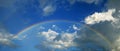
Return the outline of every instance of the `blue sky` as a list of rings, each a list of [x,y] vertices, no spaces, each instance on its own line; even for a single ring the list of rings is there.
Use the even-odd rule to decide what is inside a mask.
[[[72,46],[77,44],[79,47],[77,48],[93,48],[93,50],[95,50],[94,47],[96,46],[90,46],[92,45],[96,45],[102,47],[100,48],[105,48],[105,46],[108,50],[115,51],[120,51],[120,8],[119,4],[120,0],[80,0],[0,0],[0,50],[11,49],[11,47],[16,47],[17,46],[13,43],[20,43],[25,47],[21,47],[24,48],[19,50],[21,51],[22,50],[27,47],[23,44],[28,42],[25,41],[30,41],[32,40],[27,40],[26,35],[24,37],[25,30],[27,30],[29,35],[30,32],[34,33],[31,35],[37,34],[34,32],[31,32],[34,30],[31,30],[35,27],[32,28],[33,25],[37,25],[40,23],[52,22],[56,22],[58,23],[53,23],[51,24],[56,24],[61,27],[57,27],[56,25],[52,25],[56,29],[53,29],[49,27],[51,25],[48,24],[43,25],[47,27],[40,27],[38,28],[46,29],[46,32],[45,30],[39,33],[37,32],[38,33],[40,37],[37,39],[41,38],[39,39],[43,42],[40,45],[42,45],[43,50],[46,49],[45,47],[46,47],[46,44],[50,43],[48,47],[47,48],[52,48],[57,48],[61,50],[60,48],[63,47],[70,47],[70,49],[74,49]],[[71,23],[70,25],[67,23],[64,23],[61,21],[66,21],[73,22],[81,23],[86,24],[82,26],[78,25],[78,26]],[[21,40],[22,38],[24,39],[20,41],[18,40],[17,42],[16,38],[18,38],[19,36]],[[55,37],[56,38],[58,37],[59,40],[58,41],[54,41]],[[61,33],[61,31],[60,29],[64,28],[63,29],[62,31],[64,31],[66,32]],[[75,39],[76,41],[75,42],[74,39],[74,36],[78,38],[79,39]],[[36,43],[34,38],[32,36],[33,41]],[[65,30],[70,28],[72,27],[73,28],[69,30]],[[41,40],[41,39],[43,38],[46,40],[44,41]],[[23,35],[19,33],[23,31]],[[79,33],[79,37],[75,35]],[[38,31],[38,30],[35,26],[36,31]],[[60,21],[62,22],[62,23],[58,22],[56,21]],[[74,32],[77,30],[79,30],[78,32]],[[39,44],[38,43],[38,48],[40,47]],[[36,50],[34,47],[33,51]],[[57,34],[62,34],[64,35],[59,35]],[[33,45],[30,42],[28,45],[30,44]],[[81,41],[78,41],[76,40],[80,40]],[[73,42],[74,43],[71,43],[69,42]],[[28,47],[31,48],[32,46]],[[100,49],[95,48],[98,50]],[[88,46],[88,47],[85,46],[89,45]],[[87,49],[82,49],[85,50]],[[103,51],[105,50],[100,50]],[[68,26],[72,26],[70,27]],[[14,49],[16,48],[12,48]],[[30,50],[29,48],[28,50]],[[73,29],[75,30],[72,30]],[[83,38],[84,37],[86,38]],[[16,40],[13,40],[14,39]],[[72,38],[72,41],[71,40]],[[44,43],[45,42],[47,43]],[[80,45],[82,46],[79,46]],[[3,47],[4,46],[6,47]],[[47,49],[48,50],[50,49]]]
[[[44,21],[55,20],[66,20],[79,22],[84,20],[85,17],[94,13],[95,12],[101,12],[103,8],[104,9],[105,9],[104,4],[105,6],[106,0],[103,1],[97,4],[93,3],[95,2],[91,3],[89,3],[82,1],[84,2],[75,1],[75,3],[71,4],[72,3],[69,3],[73,1],[68,2],[70,1],[65,0],[57,1],[53,0],[55,1],[49,1],[51,3],[47,3],[48,1],[48,0],[42,1],[36,0],[32,1],[34,0],[20,0],[14,1],[16,0],[9,1],[7,2],[3,0],[0,1],[4,3],[0,5],[2,6],[0,8],[1,12],[1,16],[0,14],[1,23],[3,23],[3,24],[8,30],[9,31],[14,34],[15,34],[21,30],[33,24]],[[49,13],[44,13],[44,9],[47,8],[45,9],[51,9],[47,12]],[[43,3],[39,3],[42,2],[46,2],[45,4]],[[47,7],[48,5],[48,8]],[[51,10],[53,11],[50,11]]]

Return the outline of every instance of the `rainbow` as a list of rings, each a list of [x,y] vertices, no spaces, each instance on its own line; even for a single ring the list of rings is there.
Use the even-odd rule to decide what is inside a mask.
[[[103,35],[103,34],[96,30],[92,28],[85,24],[80,23],[82,22],[77,22],[65,20],[51,20],[49,21],[39,22],[30,26],[29,26],[26,28],[17,33],[16,37],[17,36],[18,36],[23,33],[32,28],[36,25],[47,23],[59,21],[65,22],[69,22],[77,24],[79,24],[83,25],[94,32],[100,37],[104,40],[113,48],[114,48],[112,44],[109,40],[109,39],[104,36]]]
[[[17,33],[18,34],[24,33],[26,31],[30,29],[36,25],[48,23],[52,22],[56,22],[60,21],[65,22],[69,22],[79,24],[74,21],[62,20],[49,20],[51,21],[46,21],[40,22],[33,24],[30,26],[29,26],[26,28]]]

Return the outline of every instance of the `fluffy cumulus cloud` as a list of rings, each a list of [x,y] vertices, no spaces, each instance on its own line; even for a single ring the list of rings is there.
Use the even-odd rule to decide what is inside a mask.
[[[116,20],[112,15],[115,11],[115,9],[111,9],[106,12],[104,12],[100,13],[96,12],[93,14],[89,16],[85,19],[85,23],[88,24],[94,24],[102,22],[107,21],[115,22]]]
[[[89,18],[88,17],[85,19],[86,21],[85,21],[86,23],[90,28],[92,28],[94,31],[97,31],[108,40],[107,41],[109,41],[111,43],[112,46],[110,47],[114,49],[114,51],[119,51],[119,47],[120,47],[120,45],[118,45],[120,43],[119,38],[120,37],[120,28],[119,27],[120,27],[119,18],[116,18],[117,17],[111,16],[112,14],[108,15],[105,12],[106,16],[103,17],[103,18],[99,18],[100,16],[98,13],[97,17],[90,17]],[[110,16],[107,18],[107,16]],[[85,32],[88,32],[88,31],[85,31]],[[103,37],[100,37],[104,39]],[[110,19],[109,17],[111,17]],[[99,19],[97,19],[98,17]],[[101,14],[104,15],[104,14]],[[93,19],[93,18],[95,18]],[[89,20],[89,19],[91,19]],[[95,38],[95,37],[93,39]],[[118,44],[116,45],[116,44]],[[94,15],[94,14],[93,14]],[[112,18],[112,19],[111,18]],[[91,38],[92,39],[92,38]],[[100,40],[99,40],[100,41]],[[112,49],[111,49],[112,50]]]
[[[76,46],[74,41],[73,41],[76,37],[76,32],[72,33],[59,33],[53,30],[49,29],[48,31],[39,32],[39,37],[43,37],[41,38],[45,39],[40,42],[42,44],[39,44],[43,47],[47,47],[46,48],[51,50],[50,47],[51,49],[52,47],[52,51],[53,50],[58,49],[65,49],[72,46]],[[40,48],[41,50],[41,47]],[[43,49],[43,48],[42,47],[42,49]]]
[[[119,46],[120,40],[119,42],[120,36],[120,13],[119,12],[120,8],[119,3],[120,1],[118,0],[113,0],[115,1],[111,0],[108,0],[108,3],[106,4],[108,11],[104,12],[98,12],[100,13],[96,12],[93,14],[85,18],[85,23],[90,27],[96,31],[99,31],[97,32],[101,33],[101,35],[105,37],[111,44],[111,46],[109,47],[111,47],[110,51],[120,51],[120,44]]]
[[[58,34],[58,33],[50,29],[49,28],[48,32],[42,32],[39,34],[43,36],[41,37],[44,37],[47,41],[51,41],[51,40],[55,39]]]
[[[67,50],[74,51],[81,51],[79,50],[85,51],[92,50],[90,51],[95,51],[100,50],[107,51],[111,50],[111,45],[108,44],[112,41],[112,38],[110,39],[111,41],[110,41],[106,38],[110,38],[107,34],[104,38],[103,34],[104,35],[103,33],[104,31],[100,29],[96,29],[95,29],[97,24],[94,26],[87,26],[83,25],[83,26],[79,28],[76,24],[72,24],[70,30],[71,28],[76,31],[72,32],[68,32],[70,31],[64,32],[58,32],[54,30],[50,29],[46,30],[47,31],[42,31],[38,33],[38,36],[40,40],[38,41],[40,41],[39,45],[35,46],[41,50],[48,51],[57,51],[55,50],[66,51],[64,50],[69,51]],[[101,25],[103,24],[99,24],[100,27],[102,27]],[[97,30],[101,31],[99,32],[97,32]],[[110,27],[109,25],[108,29]],[[53,25],[52,27],[54,27]],[[100,35],[101,34],[103,35]],[[97,48],[94,48],[95,47]]]
[[[76,37],[76,33],[75,32],[73,33],[62,33],[64,34],[60,36],[62,37],[58,40],[55,40],[55,43],[57,43],[56,46],[57,44],[57,48],[64,48],[74,46],[76,46],[74,42],[73,41]]]
[[[116,9],[114,13],[113,12],[113,17],[117,19],[117,22],[114,23],[115,26],[117,26],[117,28],[120,28],[120,26],[118,25],[120,25],[119,21],[120,23],[120,14],[119,9],[120,11],[120,5],[119,7],[120,3],[119,4],[120,0],[116,0],[112,1],[114,0],[109,0],[107,4],[106,5],[108,9]]]

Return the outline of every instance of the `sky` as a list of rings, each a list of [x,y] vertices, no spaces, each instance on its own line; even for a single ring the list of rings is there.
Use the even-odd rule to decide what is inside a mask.
[[[9,31],[14,34],[15,34],[26,27],[36,23],[39,22],[51,20],[66,20],[79,22],[84,20],[85,17],[89,15],[94,13],[95,12],[101,12],[103,8],[104,9],[105,7],[104,6],[106,2],[107,1],[100,1],[100,4],[99,1],[81,1],[83,0],[79,1],[75,0],[76,1],[72,0],[59,0],[61,1],[57,0],[52,1],[50,0],[44,0],[46,1],[40,0],[16,0],[18,1],[14,0],[10,1],[6,0],[8,1],[1,0],[0,9],[1,13],[0,11],[1,14],[0,17],[1,15],[0,19],[1,19],[0,21],[8,30]]]
[[[54,20],[61,20],[71,21],[75,22],[82,23],[92,28],[93,29],[98,31],[104,36],[108,39],[109,39],[109,42],[111,42],[113,50],[114,51],[119,51],[120,49],[120,22],[119,24],[120,18],[120,7],[119,0],[0,0],[0,36],[1,38],[0,39],[4,39],[8,40],[13,39],[10,37],[12,37],[28,27],[37,23],[39,23]],[[6,42],[5,45],[8,44],[8,46],[12,44],[11,42],[9,45],[9,40],[7,44]],[[86,34],[90,31],[86,30],[85,31],[84,33]],[[2,40],[0,40],[0,44],[4,44]],[[113,48],[114,47],[116,48]]]

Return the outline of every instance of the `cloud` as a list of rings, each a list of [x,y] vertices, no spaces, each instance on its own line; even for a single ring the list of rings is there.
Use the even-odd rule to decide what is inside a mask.
[[[116,49],[118,51],[120,50],[120,36],[116,41],[115,39],[115,44],[113,45],[117,46]],[[112,50],[115,51],[115,49]]]
[[[47,16],[53,13],[56,9],[56,7],[52,5],[48,5],[44,7],[43,10],[43,15],[46,16]]]
[[[114,18],[114,19],[112,19],[111,20],[108,18],[107,20],[104,20],[105,18],[106,17],[110,15],[107,15],[103,17],[104,19],[101,19],[100,18],[99,19],[95,21],[94,19],[90,21],[93,21],[93,22],[86,22],[86,24],[88,24],[90,28],[91,27],[94,31],[98,31],[101,35],[107,39],[107,41],[109,41],[112,46],[109,46],[110,49],[110,51],[112,50],[114,50],[114,51],[119,51],[120,50],[119,47],[120,47],[120,45],[115,45],[120,43],[120,41],[116,41],[119,40],[119,37],[120,37],[120,23],[119,23],[119,19],[116,18],[117,18],[112,16],[112,18]],[[85,31],[86,33],[85,34],[88,32],[89,32],[88,30]],[[93,38],[91,37],[91,39],[94,39],[95,37]],[[93,34],[93,33],[89,33],[89,34]],[[103,13],[102,15],[104,15]],[[102,20],[101,22],[100,20]],[[107,49],[108,47],[106,47]],[[101,40],[98,40],[101,41]],[[97,22],[97,21],[99,21]],[[112,14],[111,15],[112,15]],[[99,15],[98,15],[99,16]],[[115,20],[114,20],[115,19]],[[88,36],[89,36],[89,35]],[[97,38],[97,37],[96,37]],[[102,38],[102,37],[101,38]],[[104,39],[104,38],[103,38]],[[96,41],[96,40],[95,40]],[[113,48],[113,49],[112,48]]]
[[[7,31],[6,30],[1,22],[0,23],[0,45],[1,49],[3,46],[8,47],[16,48],[18,46],[13,42],[14,38],[13,39],[14,35],[12,34],[11,34]]]
[[[54,0],[50,1],[52,0],[39,0],[40,6],[41,10],[42,8],[43,14],[41,15],[46,16],[50,15],[56,11],[56,4],[55,6],[56,1]]]
[[[109,31],[110,33],[109,33],[110,35],[109,35],[111,37],[111,39],[113,39],[112,41],[113,41],[113,43],[114,45],[113,46],[114,46],[113,51],[120,51],[119,47],[120,47],[119,43],[120,43],[119,38],[120,37],[120,31],[119,30],[120,30],[120,13],[119,14],[120,6],[119,5],[120,5],[119,1],[120,2],[120,0],[109,0],[108,3],[106,4],[107,8],[109,10],[109,9],[115,9],[115,11],[112,16],[117,19],[117,21],[113,23],[112,23],[111,27],[109,27],[109,29],[105,29],[105,30],[108,30],[106,31],[107,32]],[[112,31],[110,31],[110,28]],[[110,25],[107,25],[110,26]],[[109,24],[107,23],[107,24]],[[107,26],[106,26],[107,27]],[[112,35],[111,34],[112,34]],[[109,39],[110,39],[110,38]]]
[[[112,1],[114,0],[109,0],[107,4],[106,5],[108,9],[112,9],[115,8],[117,13],[118,10],[120,10],[120,5],[119,7],[120,3],[119,4],[120,0],[116,0]]]
[[[79,28],[75,25],[73,25],[73,29],[76,30],[80,30],[80,28]]]
[[[51,41],[56,38],[56,37],[58,34],[58,33],[50,29],[49,28],[48,32],[41,32],[40,35],[44,37],[46,40],[47,41]]]
[[[0,30],[0,45],[12,47],[16,47],[16,45],[12,42],[13,38],[13,35],[3,30]]]
[[[109,46],[110,50],[109,48],[109,51],[120,51],[120,44],[119,46],[120,40],[119,42],[120,36],[120,16],[119,9],[120,11],[120,6],[118,6],[119,4],[119,0],[116,0],[112,1],[114,0],[109,0],[107,4],[106,3],[107,9],[109,11],[103,12],[98,12],[100,13],[97,12],[85,18],[85,22],[88,26],[96,31],[99,31],[97,32],[101,33],[101,35],[105,37],[111,44],[113,46]],[[89,32],[87,30],[84,32]],[[96,38],[94,37],[95,38],[90,38],[92,39]],[[88,33],[91,34],[93,33]]]
[[[85,19],[85,23],[88,24],[94,24],[106,21],[110,21],[115,22],[116,20],[112,15],[115,11],[115,9],[110,9],[106,12],[99,12],[101,13],[95,12],[95,13],[91,15],[86,18]]]
[[[40,25],[39,29],[45,29],[45,27],[41,26]]]
[[[8,39],[12,37],[12,35],[5,35],[7,34],[4,35],[1,31],[0,36],[0,43],[6,45],[10,45],[11,43],[10,39]]]
[[[77,2],[84,2],[90,4],[94,3],[96,5],[101,4],[99,3],[103,2],[103,0],[69,0],[67,1],[71,4],[73,4]]]
[[[72,33],[64,33],[62,34],[60,39],[59,40],[55,40],[55,43],[58,43],[55,45],[58,45],[57,49],[58,48],[64,48],[74,46],[76,46],[74,42],[73,41],[76,37],[76,32]]]
[[[120,14],[119,9],[120,11],[120,5],[119,7],[120,3],[119,4],[120,0],[116,0],[112,1],[114,0],[109,0],[107,4],[106,5],[107,9],[116,9],[112,16],[117,19],[117,22],[114,23],[114,27],[115,26],[118,28],[120,28],[120,22],[119,24],[120,20]]]
[[[69,0],[67,1],[71,4],[74,4],[77,0]]]
[[[43,37],[41,38],[45,40],[41,40],[40,45],[41,46],[45,48],[45,47],[49,49],[49,48],[53,48],[49,50],[60,49],[62,49],[60,50],[70,47],[75,46],[75,44],[73,40],[76,38],[76,32],[72,33],[59,33],[50,29],[49,30],[44,32],[44,31],[39,33],[39,36],[40,38]],[[41,49],[41,48],[40,47],[40,49]]]
[[[96,5],[101,3],[103,0],[81,0],[81,1],[91,4],[92,3],[96,4]]]
[[[52,28],[55,28],[56,26],[57,25],[52,25]]]
[[[64,51],[66,50],[64,49],[73,51],[77,50],[80,51],[78,50],[87,51],[89,50],[87,49],[91,49],[91,51],[96,50],[97,51],[97,49],[104,50],[105,51],[109,51],[111,46],[110,47],[107,41],[106,43],[106,41],[102,36],[102,38],[94,31],[83,25],[84,26],[80,25],[83,27],[78,28],[77,25],[73,24],[72,26],[71,24],[71,28],[68,29],[71,29],[72,28],[73,30],[77,28],[78,29],[80,30],[76,30],[73,32],[67,31],[69,32],[58,32],[54,30],[50,29],[47,29],[49,30],[39,32],[38,34],[40,41],[40,42],[36,47],[40,49],[41,50],[47,51],[45,50],[53,51],[57,50]],[[93,29],[97,27],[93,26],[90,25],[89,27],[93,28]],[[88,44],[90,43],[92,47],[89,48],[89,45]],[[98,29],[95,29],[96,31],[100,29]],[[74,50],[71,48],[76,48]],[[99,24],[100,26],[103,24]],[[102,31],[100,30],[100,34]],[[97,48],[94,48],[95,47]]]
[[[53,14],[57,9],[57,4],[56,6],[57,2],[58,1],[52,0],[53,1],[49,0],[41,0],[39,1],[40,5],[40,9],[41,8],[43,12],[43,16],[47,16]],[[97,5],[103,2],[103,0],[67,0],[69,3],[73,5],[74,4],[77,2],[84,2],[90,4],[95,3],[93,4]],[[63,2],[65,2],[64,0]]]

